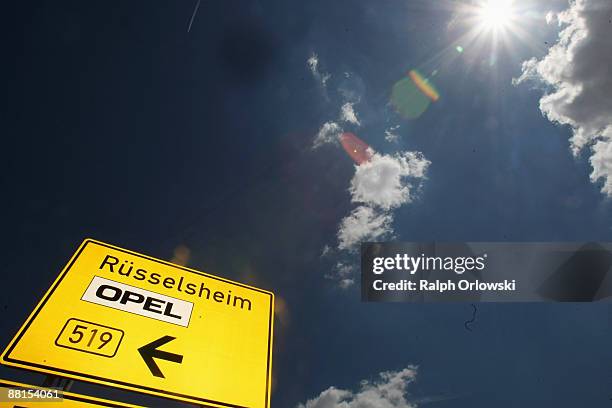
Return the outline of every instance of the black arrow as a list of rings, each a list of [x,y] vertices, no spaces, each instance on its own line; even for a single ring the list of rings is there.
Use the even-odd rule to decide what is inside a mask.
[[[164,336],[139,348],[138,350],[145,363],[153,375],[161,378],[165,378],[158,366],[154,360],[156,358],[171,361],[177,363],[182,363],[183,357],[182,355],[172,353],[158,350],[159,347],[175,339],[175,337],[169,336]]]

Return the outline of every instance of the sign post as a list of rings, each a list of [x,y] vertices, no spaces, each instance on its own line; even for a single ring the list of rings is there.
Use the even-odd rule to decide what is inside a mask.
[[[211,407],[233,407],[268,408],[270,404],[274,295],[269,292],[186,268],[93,240],[86,239],[0,357],[3,364],[154,395]]]

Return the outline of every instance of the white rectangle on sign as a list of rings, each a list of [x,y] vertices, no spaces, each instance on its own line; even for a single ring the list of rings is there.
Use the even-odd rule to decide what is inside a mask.
[[[185,327],[188,327],[193,307],[193,303],[178,299],[97,276],[96,275],[81,298],[81,300],[136,314]]]

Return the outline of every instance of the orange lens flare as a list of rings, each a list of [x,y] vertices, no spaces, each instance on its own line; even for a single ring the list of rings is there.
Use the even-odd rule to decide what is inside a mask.
[[[408,74],[411,79],[422,93],[428,97],[434,102],[438,100],[440,96],[438,92],[430,82],[425,78],[416,70],[411,70]]]

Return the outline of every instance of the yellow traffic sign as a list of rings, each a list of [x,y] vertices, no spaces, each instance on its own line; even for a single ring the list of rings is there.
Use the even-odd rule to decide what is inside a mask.
[[[30,408],[47,408],[51,407],[74,408],[106,407],[119,408],[139,408],[139,406],[92,397],[59,390],[52,388],[38,387],[12,381],[4,380],[0,379],[0,408],[13,408],[17,407]],[[54,403],[49,406],[49,402]]]
[[[86,239],[0,357],[3,364],[213,407],[231,407],[268,408],[270,404],[274,302],[273,293],[186,268],[97,241]]]

